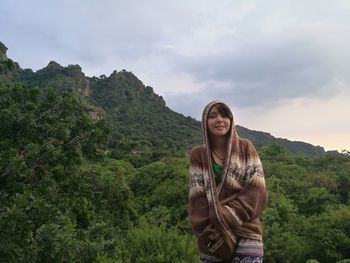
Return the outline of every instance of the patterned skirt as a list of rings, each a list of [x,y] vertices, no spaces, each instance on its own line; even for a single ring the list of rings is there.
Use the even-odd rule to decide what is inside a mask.
[[[231,263],[262,263],[263,261],[263,245],[262,241],[255,240],[243,238],[239,240],[239,241]],[[199,256],[199,262],[202,263],[225,263],[228,261],[223,261],[219,259],[211,258],[204,255]]]

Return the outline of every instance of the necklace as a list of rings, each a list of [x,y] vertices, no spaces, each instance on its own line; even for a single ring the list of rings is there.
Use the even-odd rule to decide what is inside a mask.
[[[226,153],[225,155],[222,159],[215,151],[213,151],[214,155],[222,161],[224,161],[226,158]]]

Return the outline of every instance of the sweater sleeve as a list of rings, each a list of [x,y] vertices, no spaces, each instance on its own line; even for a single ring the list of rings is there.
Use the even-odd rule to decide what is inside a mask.
[[[211,212],[213,212],[209,207],[209,205],[206,193],[209,187],[209,181],[205,179],[204,173],[207,173],[205,160],[201,159],[203,148],[201,147],[196,147],[191,151],[190,158],[189,172],[190,180],[189,203],[188,210],[189,208],[189,219],[193,233],[197,238],[197,243],[199,251],[202,253],[225,259],[231,256],[236,240],[231,238],[226,234],[222,232],[222,227],[211,221]]]
[[[189,201],[188,206],[189,218],[194,235],[198,236],[201,235],[205,228],[210,224],[208,208],[208,205],[205,199],[205,182],[203,176],[203,166],[201,158],[201,148],[197,146],[191,150],[190,156],[189,171]]]
[[[244,175],[245,180],[243,186],[243,187],[239,193],[226,199],[221,201],[221,211],[227,223],[230,227],[235,228],[243,223],[252,221],[254,219],[259,217],[267,204],[267,193],[262,165],[259,157],[252,143],[246,139],[244,147],[246,158],[246,167]]]
[[[190,179],[189,200],[188,206],[189,218],[193,234],[198,238],[203,239],[207,239],[207,244],[211,241],[216,241],[223,237],[217,229],[211,222],[209,218],[209,209],[206,194],[206,187],[208,187],[208,182],[205,182],[203,175],[203,161],[201,160],[202,152],[202,147],[196,147],[190,152],[189,175]]]

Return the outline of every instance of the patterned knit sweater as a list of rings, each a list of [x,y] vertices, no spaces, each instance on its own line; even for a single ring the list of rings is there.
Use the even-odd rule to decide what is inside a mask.
[[[216,185],[214,175],[211,164],[212,160],[206,121],[210,110],[212,106],[218,103],[223,103],[218,101],[213,101],[207,105],[203,112],[202,121],[202,125],[205,143],[197,146],[192,149],[190,155],[190,183],[189,206],[189,216],[192,230],[198,241],[198,247],[201,253],[207,256],[222,259],[229,259],[232,255],[238,237],[260,240],[262,239],[262,231],[259,217],[266,206],[267,202],[267,195],[262,165],[258,155],[252,143],[248,140],[239,138],[236,132],[233,119],[231,121],[231,127],[229,134],[226,157],[219,185]]]

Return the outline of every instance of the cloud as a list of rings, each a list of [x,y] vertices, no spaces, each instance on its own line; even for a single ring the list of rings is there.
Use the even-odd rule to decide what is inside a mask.
[[[251,2],[221,1],[219,5],[208,1],[179,1],[169,2],[154,0],[145,2],[135,1],[104,1],[103,3],[94,1],[23,1],[19,4],[13,1],[5,0],[0,8],[1,14],[0,23],[6,25],[3,29],[4,42],[9,48],[9,53],[17,54],[14,58],[26,67],[38,69],[44,66],[52,59],[62,64],[80,64],[87,75],[107,75],[114,70],[126,69],[132,71],[144,81],[146,85],[151,85],[175,107],[192,114],[193,110],[183,102],[190,97],[203,101],[213,98],[226,98],[242,108],[261,104],[274,105],[284,100],[303,97],[326,98],[334,96],[340,92],[341,87],[348,87],[350,77],[348,63],[350,56],[348,49],[350,44],[349,27],[349,4],[344,0],[330,6],[326,1],[313,1],[306,3],[296,3],[289,1],[279,4],[275,1]],[[273,6],[275,11],[271,12]]]
[[[350,37],[344,37],[345,31],[330,27],[323,31],[324,35],[318,34],[318,28],[302,28],[298,27],[275,34],[266,34],[259,32],[248,37],[243,36],[236,36],[230,39],[225,39],[224,43],[231,43],[230,48],[222,48],[218,44],[216,52],[203,56],[179,57],[178,64],[184,66],[183,70],[188,72],[193,76],[195,81],[204,85],[204,92],[208,94],[234,98],[240,106],[250,106],[258,104],[267,104],[288,98],[312,97],[325,98],[333,96],[339,93],[341,87],[337,84],[339,80],[350,84],[348,63],[350,55],[346,47],[350,44]],[[338,41],[341,36],[342,41]]]

